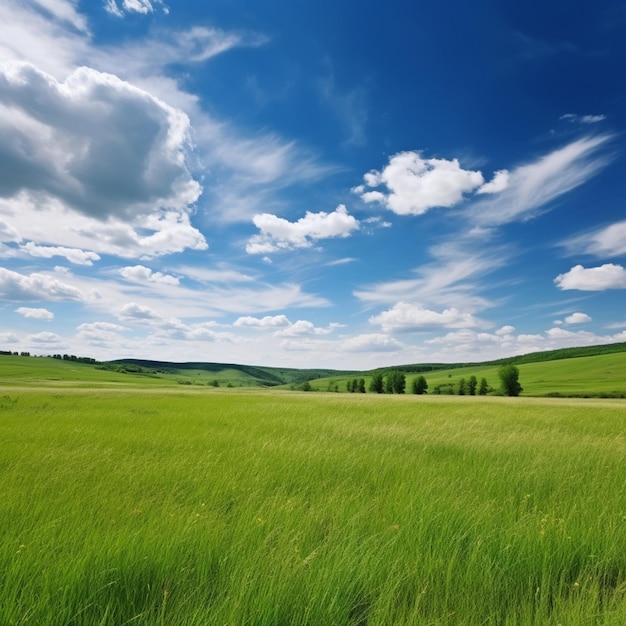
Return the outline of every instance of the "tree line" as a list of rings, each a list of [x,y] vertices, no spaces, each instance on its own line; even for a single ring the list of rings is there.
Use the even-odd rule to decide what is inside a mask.
[[[486,378],[482,377],[479,381],[474,374],[467,378],[463,377],[456,383],[441,383],[432,388],[431,393],[437,395],[458,395],[483,396],[495,393],[508,396],[518,396],[523,389],[519,382],[519,370],[515,365],[505,364],[498,369],[498,376],[500,380],[500,386],[497,390],[490,386]],[[403,394],[407,392],[407,381],[405,373],[399,370],[392,370],[385,373],[379,372],[373,373],[367,392],[380,394]],[[412,380],[410,388],[411,393],[419,395],[428,393],[429,385],[424,375],[420,375]],[[366,384],[364,378],[347,380],[346,390],[351,393],[366,393]],[[337,386],[333,389],[329,382],[329,390],[338,390]]]

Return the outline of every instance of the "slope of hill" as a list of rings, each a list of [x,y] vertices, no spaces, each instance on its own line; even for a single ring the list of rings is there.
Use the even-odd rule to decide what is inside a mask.
[[[174,376],[183,384],[213,384],[237,386],[259,386],[266,387],[295,384],[299,384],[320,378],[339,375],[347,375],[353,373],[344,371],[327,369],[304,369],[255,366],[236,364],[224,364],[204,362],[197,362],[177,363],[137,359],[121,359],[109,363],[110,367],[129,372],[133,371],[152,372],[157,375]]]
[[[512,361],[519,368],[521,384],[523,388],[522,395],[533,396],[602,397],[626,397],[626,346],[620,351],[606,351],[585,356],[575,356],[578,349],[573,349],[571,358],[564,356],[561,350],[556,360],[544,360],[539,353],[534,361],[529,354]],[[458,394],[459,384],[463,378],[467,382],[470,376],[475,376],[479,382],[482,377],[486,379],[491,389],[497,389],[500,385],[498,370],[505,360],[494,362],[445,365],[427,370],[403,366],[386,370],[395,369],[404,373],[407,380],[406,392],[410,394],[412,381],[419,375],[423,375],[428,383],[428,393]],[[335,376],[310,382],[312,389],[321,391],[334,390],[345,391],[351,376]],[[363,376],[368,387],[374,372],[366,372]]]
[[[428,393],[457,393],[461,379],[474,376],[479,380],[485,377],[491,389],[499,387],[498,368],[502,363],[512,363],[519,366],[523,395],[541,396],[550,395],[589,397],[597,396],[614,397],[626,397],[626,343],[608,344],[535,353],[487,362],[447,364],[436,363],[407,365],[361,372],[324,369],[304,369],[196,362],[192,363],[176,363],[137,359],[126,359],[105,363],[88,363],[48,358],[0,354],[0,384],[31,386],[41,384],[88,385],[195,385],[227,387],[264,387],[306,389],[321,391],[345,391],[355,378],[364,379],[367,388],[374,374],[395,370],[404,371],[407,381],[407,393],[411,392],[411,384],[417,375],[424,375],[429,383]]]

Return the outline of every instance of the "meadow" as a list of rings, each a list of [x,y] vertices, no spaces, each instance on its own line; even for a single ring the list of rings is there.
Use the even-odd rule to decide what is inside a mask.
[[[124,388],[72,387],[25,388],[6,385],[0,390],[0,468],[3,477],[0,510],[0,624],[12,625],[269,625],[624,625],[626,621],[626,402],[621,400],[400,396],[141,386]]]
[[[520,381],[523,388],[522,396],[544,396],[555,395],[581,397],[626,397],[626,351],[614,353],[563,359],[559,360],[519,363]],[[455,367],[417,373],[406,371],[407,393],[410,393],[411,383],[420,373],[426,377],[430,394],[437,385],[457,385],[462,377],[467,381],[473,374],[479,381],[483,376],[492,388],[498,388],[500,384],[498,373],[499,365],[487,364],[479,364],[463,367]],[[334,376],[311,381],[312,388],[319,391],[334,390],[345,392],[347,381],[361,377],[361,374]],[[363,374],[368,387],[371,377],[368,372]]]

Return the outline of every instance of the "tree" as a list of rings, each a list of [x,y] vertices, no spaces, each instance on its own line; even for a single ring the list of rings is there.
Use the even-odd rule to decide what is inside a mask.
[[[406,379],[405,375],[401,372],[396,370],[391,370],[387,375],[385,382],[385,393],[394,393],[401,394],[405,393],[406,385]]]
[[[501,383],[501,388],[504,394],[508,396],[518,396],[523,389],[519,382],[519,371],[516,366],[509,364],[507,365],[503,365],[499,368],[498,373]]]
[[[384,381],[382,373],[375,373],[372,378],[370,383],[369,390],[374,393],[383,393],[384,389]]]
[[[394,373],[390,372],[385,378],[385,380],[384,393],[388,394],[392,394],[393,392],[394,385],[393,384],[393,377]]]
[[[405,393],[406,385],[406,378],[404,373],[400,372],[395,372],[393,387],[394,393],[403,394]]]
[[[477,379],[475,375],[471,375],[468,382],[468,393],[473,396],[476,395],[477,381]]]
[[[412,387],[412,392],[419,395],[424,394],[428,388],[427,382],[424,376],[420,375],[415,379],[413,380]]]
[[[485,377],[481,378],[481,379],[478,391],[479,395],[483,396],[487,394],[489,390],[489,386]]]
[[[465,378],[461,378],[459,382],[458,393],[458,395],[464,395],[466,394],[467,386]]]
[[[360,378],[358,382],[358,387],[357,389],[359,393],[366,393],[365,383],[365,379],[364,378]]]

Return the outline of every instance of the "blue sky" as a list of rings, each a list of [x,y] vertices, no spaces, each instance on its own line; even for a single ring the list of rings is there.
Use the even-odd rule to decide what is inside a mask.
[[[66,353],[105,359],[131,357],[181,361],[211,361],[299,367],[369,368],[403,363],[475,361],[561,347],[626,341],[626,5],[618,1],[445,3],[215,0],[211,2],[138,0],[2,0],[0,16],[0,349],[38,354]]]

